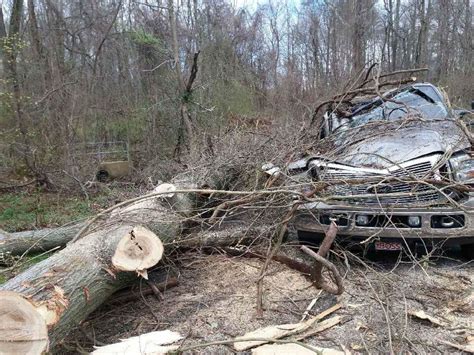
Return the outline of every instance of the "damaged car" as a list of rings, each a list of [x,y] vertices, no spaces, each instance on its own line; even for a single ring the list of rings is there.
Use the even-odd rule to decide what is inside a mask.
[[[291,223],[300,240],[315,242],[323,238],[324,233],[333,221],[338,227],[339,241],[380,250],[401,250],[405,247],[420,247],[427,250],[433,247],[454,244],[460,245],[465,254],[472,258],[474,242],[474,220],[472,214],[474,210],[474,159],[468,126],[461,123],[470,112],[465,110],[452,110],[447,99],[440,89],[429,83],[417,83],[389,91],[383,95],[363,100],[347,109],[325,113],[321,135],[324,137],[310,153],[289,165],[286,171],[291,182],[305,187],[301,190],[314,199],[300,205]]]

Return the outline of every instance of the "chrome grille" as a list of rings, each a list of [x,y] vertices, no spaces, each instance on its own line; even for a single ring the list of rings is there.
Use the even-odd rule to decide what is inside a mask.
[[[421,178],[425,178],[432,174],[432,166],[430,162],[422,162],[424,163],[415,164],[415,165],[397,169],[397,170],[391,172],[391,175],[397,177],[408,177],[412,176],[415,177],[419,179]]]
[[[441,194],[430,186],[426,184],[410,182],[419,178],[419,180],[432,178],[434,174],[432,165],[430,161],[424,161],[412,165],[401,167],[395,166],[385,171],[376,172],[370,171],[355,171],[332,169],[323,170],[319,176],[321,180],[332,184],[325,190],[329,195],[356,196],[348,201],[354,203],[378,205],[431,205],[445,202],[446,198]],[[382,183],[388,191],[384,191],[376,193],[375,190]],[[393,181],[393,178],[399,178],[407,181]],[[357,197],[357,195],[366,195],[363,197]],[[394,193],[394,197],[389,195]],[[368,182],[363,180],[371,180]]]

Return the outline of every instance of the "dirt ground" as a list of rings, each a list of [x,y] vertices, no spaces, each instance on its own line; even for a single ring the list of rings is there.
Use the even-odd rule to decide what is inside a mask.
[[[390,255],[383,255],[376,260],[362,261],[360,255],[346,254],[346,261],[340,261],[338,267],[344,274],[345,293],[338,297],[323,293],[319,297],[310,314],[317,314],[339,302],[343,307],[334,314],[343,316],[344,322],[303,341],[308,344],[340,350],[344,349],[357,353],[400,353],[404,352],[429,353],[462,352],[445,343],[464,344],[469,337],[474,335],[473,318],[474,307],[473,264],[445,258],[419,264],[412,261],[401,262]],[[256,294],[256,282],[263,260],[233,257],[216,253],[212,255],[192,253],[182,256],[180,268],[179,285],[165,292],[163,302],[153,296],[139,297],[135,302],[105,305],[90,316],[82,326],[64,341],[63,353],[74,353],[91,350],[94,345],[109,344],[125,338],[156,330],[170,329],[180,332],[185,338],[183,345],[188,345],[218,340],[228,340],[263,326],[298,322],[308,305],[319,293],[304,276],[282,264],[272,261],[265,283],[264,303],[265,307],[264,319],[257,319],[255,314]],[[235,352],[229,344],[199,349],[193,352],[204,354],[230,354]],[[433,317],[433,321],[425,320],[409,315],[416,311],[422,311]]]

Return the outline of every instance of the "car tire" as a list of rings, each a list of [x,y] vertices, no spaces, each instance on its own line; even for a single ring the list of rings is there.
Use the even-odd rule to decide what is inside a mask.
[[[105,170],[99,170],[96,175],[97,182],[98,181],[104,183],[108,181],[109,179],[109,173]]]
[[[463,244],[465,245],[461,245],[461,255],[465,258],[469,260],[470,260],[474,259],[474,244]]]

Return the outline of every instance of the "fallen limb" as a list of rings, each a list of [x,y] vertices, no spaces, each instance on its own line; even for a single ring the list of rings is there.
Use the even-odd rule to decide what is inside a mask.
[[[206,231],[198,230],[182,236],[166,245],[173,245],[177,247],[190,248],[222,247],[224,248],[241,244],[246,244],[251,241],[255,241],[261,238],[269,238],[272,234],[272,229],[268,226],[245,226],[239,225],[221,229],[219,228],[212,228]]]
[[[252,340],[255,338],[265,338],[278,339],[302,333],[310,329],[315,323],[341,308],[341,304],[337,304],[333,306],[306,321],[298,323],[275,325],[262,328],[249,332],[242,336],[236,338],[236,341],[233,347],[238,351],[243,351],[266,343],[268,341],[262,341]]]
[[[341,351],[328,348],[324,348],[310,345],[304,346],[298,343],[289,343],[285,344],[266,344],[252,350],[252,355],[286,355],[290,354],[295,355],[312,355],[316,354],[329,355],[344,355],[345,353]]]
[[[303,334],[297,336],[295,340],[302,340],[315,335],[328,329],[340,323],[341,323],[342,317],[340,316],[335,316],[319,323],[313,328]]]
[[[135,290],[136,291],[130,290],[124,290],[117,293],[112,296],[108,303],[124,303],[136,300],[142,296],[146,296],[154,294],[153,289],[147,288],[149,289],[144,289],[139,291]],[[161,292],[163,292],[178,285],[178,278],[172,277],[166,281],[156,285],[157,289]]]
[[[438,340],[438,341],[444,344],[452,347],[464,352],[473,354],[474,352],[474,342],[472,339],[468,339],[467,344],[458,344],[443,340],[439,339]]]
[[[272,256],[272,260],[276,261],[285,265],[290,268],[299,272],[306,276],[310,276],[311,271],[311,267],[302,262],[291,258],[285,255],[280,254],[276,254]],[[248,250],[243,251],[235,248],[227,247],[222,249],[228,254],[233,256],[253,258],[266,259],[266,256],[262,254]]]
[[[59,246],[62,247],[66,245],[77,233],[82,228],[83,223],[72,224],[72,225],[55,228],[49,228],[12,233],[7,233],[0,230],[0,255],[21,255],[27,253],[36,253],[49,250]]]
[[[276,240],[272,248],[270,249],[264,264],[261,269],[257,282],[257,300],[256,309],[257,317],[263,317],[263,280],[265,276],[269,263],[278,252],[280,248],[282,243],[287,229],[288,224],[293,217],[300,203],[300,201],[293,203],[291,208],[285,216],[280,225],[276,236]]]
[[[344,290],[343,285],[342,278],[334,264],[324,258],[329,251],[337,233],[337,226],[333,220],[325,236],[317,253],[305,246],[301,246],[301,250],[315,259],[315,262],[311,270],[311,277],[317,288],[322,289],[329,293],[337,295],[342,294]],[[325,267],[332,273],[336,285],[334,286],[327,281],[322,274],[323,267]]]
[[[177,350],[171,351],[167,354],[181,354],[187,351],[195,350],[217,345],[226,345],[240,342],[241,341],[252,341],[265,343],[288,344],[297,344],[309,350],[314,351],[314,348],[308,345],[298,341],[294,340],[284,340],[269,338],[263,338],[260,337],[256,338],[251,338],[243,340],[232,339],[230,340],[215,341],[198,344],[182,347],[178,348]]]

